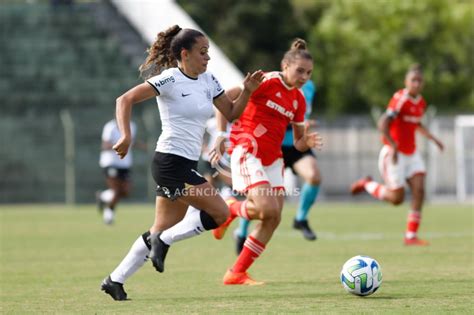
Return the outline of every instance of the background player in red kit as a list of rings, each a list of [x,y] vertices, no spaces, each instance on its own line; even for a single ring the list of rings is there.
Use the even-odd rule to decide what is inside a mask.
[[[443,150],[443,144],[425,128],[421,122],[427,104],[420,93],[423,86],[423,76],[421,67],[413,64],[408,71],[405,78],[405,88],[396,92],[390,101],[386,113],[379,119],[379,128],[382,133],[382,139],[384,144],[379,156],[379,169],[384,181],[385,185],[374,182],[370,176],[360,179],[351,186],[351,193],[355,194],[366,191],[375,198],[397,205],[402,203],[405,195],[404,184],[407,183],[412,193],[411,210],[408,215],[404,243],[408,245],[428,245],[427,241],[418,238],[417,233],[421,220],[421,211],[424,199],[425,166],[420,154],[416,148],[415,134],[417,130]]]
[[[283,172],[284,168],[281,146],[288,123],[292,122],[296,149],[303,151],[322,145],[318,133],[309,133],[304,121],[306,102],[304,97],[299,90],[310,77],[313,69],[313,60],[306,48],[306,41],[297,38],[282,59],[282,72],[270,72],[265,74],[264,81],[252,94],[246,108],[240,118],[232,124],[230,139],[231,164],[233,189],[246,194],[247,199],[241,202],[234,199],[228,202],[231,215],[223,225],[213,231],[215,238],[221,239],[232,220],[238,216],[252,220],[261,220],[245,242],[243,249],[232,268],[228,270],[223,279],[224,284],[257,285],[262,283],[251,279],[247,273],[248,268],[262,253],[280,222],[284,198]],[[241,88],[235,88],[227,92],[231,99],[240,94]],[[218,113],[219,130],[225,131],[225,119]]]

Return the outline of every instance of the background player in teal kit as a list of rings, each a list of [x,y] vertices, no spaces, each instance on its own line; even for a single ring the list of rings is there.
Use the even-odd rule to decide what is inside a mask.
[[[288,126],[282,146],[283,155],[285,167],[291,168],[293,173],[301,177],[304,182],[301,189],[300,195],[300,199],[295,217],[293,223],[293,228],[301,230],[305,239],[310,240],[316,240],[316,235],[309,225],[307,217],[311,208],[314,203],[319,192],[319,187],[321,180],[319,168],[314,153],[310,150],[303,152],[297,151],[293,144],[293,135],[291,126]],[[249,221],[241,218],[239,222],[239,227],[235,230],[234,235],[236,242],[236,251],[240,253],[248,233]],[[312,110],[312,105],[316,89],[315,85],[312,81],[308,81],[301,87],[307,104],[305,117],[308,119]],[[315,122],[310,120],[309,123],[315,126]]]

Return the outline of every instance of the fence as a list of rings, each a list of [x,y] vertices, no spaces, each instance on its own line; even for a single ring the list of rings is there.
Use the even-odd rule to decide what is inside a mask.
[[[94,201],[95,191],[105,187],[104,177],[98,165],[102,125],[111,117],[104,117],[102,109],[89,109],[80,111],[71,111],[69,116],[74,127],[70,130],[64,128],[64,122],[68,120],[68,114],[58,113],[41,117],[31,115],[11,117],[0,117],[0,169],[2,175],[0,179],[0,203],[37,202],[72,202],[85,203]],[[330,121],[321,121],[319,130],[324,139],[324,148],[317,155],[323,178],[321,198],[329,200],[349,198],[348,189],[351,182],[358,178],[369,174],[380,180],[377,167],[378,154],[381,146],[380,136],[369,117],[348,117]],[[430,129],[445,143],[445,152],[438,152],[436,147],[422,138],[418,139],[419,147],[423,155],[428,169],[427,182],[427,198],[436,199],[442,197],[455,198],[457,174],[455,150],[454,117],[438,117],[430,122]],[[137,202],[151,201],[154,195],[154,184],[150,177],[149,167],[159,128],[158,113],[154,105],[143,105],[143,111],[137,111],[134,118],[138,127],[138,137],[148,142],[150,150],[146,153],[134,151],[133,184],[133,191],[129,200]],[[73,131],[74,146],[66,147],[66,134]],[[473,147],[465,143],[465,154],[473,155]]]

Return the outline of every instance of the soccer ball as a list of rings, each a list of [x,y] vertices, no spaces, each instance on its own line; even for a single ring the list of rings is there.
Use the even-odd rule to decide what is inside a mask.
[[[343,266],[340,275],[340,279],[346,291],[359,296],[366,296],[375,292],[380,286],[382,282],[382,274],[379,263],[371,257],[358,255],[349,259]]]

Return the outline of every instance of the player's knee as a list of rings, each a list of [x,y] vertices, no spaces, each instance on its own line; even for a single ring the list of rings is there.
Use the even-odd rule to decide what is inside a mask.
[[[309,184],[310,184],[314,186],[319,186],[321,183],[321,179],[320,175],[316,173],[316,174],[313,175],[310,179]]]
[[[398,190],[390,191],[388,192],[385,198],[385,199],[394,205],[399,205],[403,203],[405,194],[403,189],[396,189]]]
[[[278,226],[281,220],[281,212],[279,208],[277,207],[270,207],[265,209],[262,214],[262,222],[267,225],[270,225],[275,228]]]
[[[227,206],[223,207],[222,207],[217,211],[213,211],[213,213],[212,217],[218,226],[222,225],[228,218],[230,216],[230,212]]]
[[[395,205],[399,205],[403,203],[404,201],[404,195],[402,194],[398,195],[395,195],[395,196],[392,201],[392,204]]]

